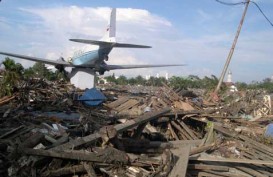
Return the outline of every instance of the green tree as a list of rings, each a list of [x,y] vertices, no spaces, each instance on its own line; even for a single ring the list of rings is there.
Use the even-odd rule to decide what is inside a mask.
[[[58,70],[57,70],[54,72],[53,72],[46,67],[44,63],[38,62],[36,62],[33,66],[29,68],[24,71],[24,77],[27,78],[33,77],[38,78],[44,78],[48,80],[60,80],[62,79],[67,81],[68,79],[66,75],[68,75],[67,74]]]
[[[215,89],[216,85],[217,87],[218,81],[218,80],[216,76],[212,75],[210,76],[212,77],[209,77],[205,76],[202,80],[202,87],[206,89],[211,91],[211,90]]]
[[[137,83],[136,79],[132,77],[133,78],[128,79],[128,84],[132,85],[136,85]]]
[[[117,80],[117,84],[121,85],[125,85],[128,84],[127,78],[123,75],[121,75]]]
[[[8,95],[8,96],[12,95],[13,90],[18,84],[20,80],[21,78],[22,80],[22,74],[24,69],[22,65],[18,63],[15,63],[15,61],[7,57],[4,61],[3,64],[5,66],[5,70],[3,73],[3,77],[0,84],[1,85],[0,92],[1,90],[0,96],[3,96]]]
[[[113,83],[117,83],[114,72],[111,76],[107,76],[104,78],[108,81],[106,82]]]
[[[19,74],[23,74],[22,73],[24,69],[23,66],[19,63],[14,63],[16,62],[8,57],[6,58],[5,59],[2,64],[5,66],[5,70],[7,71],[11,71],[15,72]]]
[[[25,79],[28,78],[34,77],[35,73],[36,72],[34,72],[32,67],[30,67],[24,70],[24,74],[23,74]]]
[[[259,88],[261,88],[265,90],[270,93],[272,93],[273,91],[273,84],[270,78],[266,78],[259,84]]]
[[[236,82],[235,84],[238,90],[246,90],[248,88],[248,84],[247,84],[244,82]]]
[[[140,75],[139,75],[135,78],[136,84],[140,85],[144,85],[145,83],[145,79]]]
[[[48,69],[46,68],[45,64],[40,62],[37,62],[33,65],[32,69],[34,73],[35,77],[42,78],[47,78],[47,80],[50,76],[50,73]]]

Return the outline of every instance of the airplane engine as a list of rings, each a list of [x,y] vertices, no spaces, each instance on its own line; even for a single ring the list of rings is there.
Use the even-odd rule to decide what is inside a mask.
[[[60,72],[64,72],[65,71],[65,67],[62,65],[55,65],[55,68]]]
[[[65,61],[63,57],[61,57],[56,61]]]
[[[99,73],[100,75],[104,75],[105,71],[106,70],[100,70]]]
[[[108,55],[104,55],[104,60],[107,61],[108,61],[109,57]]]
[[[105,71],[107,71],[107,70],[104,66],[100,66],[100,67],[96,69],[97,71],[100,75],[104,75]]]
[[[100,63],[102,64],[96,66],[95,68],[95,72],[96,70],[100,75],[104,75],[105,71],[109,71],[109,70],[106,63],[104,62]]]
[[[60,72],[66,73],[65,72],[65,67],[62,65],[55,65],[55,68]],[[65,61],[63,57],[61,57],[56,61]]]

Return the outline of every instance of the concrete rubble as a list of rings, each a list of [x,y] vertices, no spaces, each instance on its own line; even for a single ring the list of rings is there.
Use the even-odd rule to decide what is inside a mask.
[[[66,83],[49,82],[44,80],[32,80],[22,84],[12,96],[0,98],[0,176],[20,177],[31,176],[63,176],[83,177],[88,176],[124,176],[128,177],[139,176],[168,176],[172,177],[183,176],[191,177],[196,176],[239,176],[273,176],[273,150],[271,134],[266,134],[268,126],[272,121],[271,97],[263,92],[255,91],[222,94],[220,102],[208,102],[205,94],[200,95],[191,91],[170,88],[167,84],[162,87],[124,86],[103,86],[102,92],[107,99],[103,104],[95,107],[88,107],[76,99],[82,93]]]

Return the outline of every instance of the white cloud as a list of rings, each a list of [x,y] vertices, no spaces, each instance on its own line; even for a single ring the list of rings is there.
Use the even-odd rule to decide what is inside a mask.
[[[186,75],[193,74],[201,77],[212,74],[219,76],[232,43],[236,28],[231,31],[226,29],[225,26],[221,26],[221,32],[218,25],[213,25],[216,21],[213,15],[208,12],[201,9],[198,10],[198,17],[204,17],[201,21],[200,34],[197,35],[193,34],[186,34],[183,29],[179,29],[167,19],[143,9],[122,8],[117,10],[117,37],[118,41],[138,44],[152,45],[153,49],[114,49],[110,55],[109,64],[187,64],[188,66],[182,67],[149,69],[145,69],[114,71],[117,75],[124,74],[128,76],[145,75],[155,75],[159,72],[162,76],[167,71],[171,75]],[[77,38],[98,39],[102,37],[109,17],[110,9],[107,7],[95,8],[72,6],[67,7],[41,8],[20,8],[25,13],[29,13],[35,16],[32,26],[23,25],[19,25],[18,29],[14,29],[13,33],[17,35],[17,44],[23,47],[12,52],[25,54],[30,53],[35,56],[44,57],[51,59],[58,59],[60,55],[66,58],[73,56],[75,51],[92,49],[94,46],[75,43],[68,41],[69,38]],[[244,27],[231,62],[231,69],[238,70],[232,72],[236,75],[237,80],[249,80],[245,73],[250,72],[254,68],[248,67],[248,62],[254,62],[258,63],[261,61],[273,64],[271,60],[273,41],[272,32],[268,31],[253,32],[247,31],[247,27]],[[210,34],[202,33],[201,30],[206,28],[210,30]],[[264,77],[269,74],[269,71],[259,75],[259,77]],[[0,41],[0,44],[10,42],[11,44],[15,41]],[[237,10],[236,13],[228,14],[235,18],[234,14],[238,15]],[[239,65],[247,69],[240,70]],[[223,19],[229,21],[228,17]]]

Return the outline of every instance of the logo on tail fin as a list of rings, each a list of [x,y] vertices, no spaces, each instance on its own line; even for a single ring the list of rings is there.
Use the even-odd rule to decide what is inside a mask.
[[[110,42],[116,42],[115,38],[116,34],[116,8],[113,8],[111,11],[109,22],[106,29],[106,33],[102,39],[101,40],[101,41]]]

